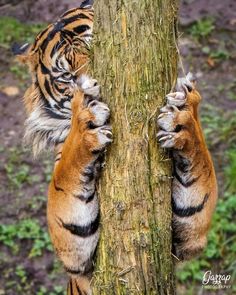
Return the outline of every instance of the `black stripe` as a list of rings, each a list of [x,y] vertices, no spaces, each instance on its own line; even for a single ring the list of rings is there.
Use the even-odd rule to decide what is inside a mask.
[[[61,34],[65,40],[66,39],[71,45],[73,40],[76,36],[76,34],[72,31],[64,29],[61,33]],[[67,38],[69,37],[70,39]]]
[[[50,71],[43,63],[41,60],[39,61],[41,68],[41,70],[42,74],[46,75],[50,75],[51,72]]]
[[[62,188],[57,186],[56,183],[55,179],[53,181],[54,185],[54,189],[55,187],[56,191],[60,191],[64,192],[64,188],[63,190]]]
[[[73,282],[71,278],[70,280],[70,289],[72,295],[73,293]]]
[[[90,19],[88,16],[83,13],[80,13],[76,15],[77,19]],[[64,14],[63,14],[61,18],[66,19],[66,15],[67,16],[72,13],[76,11],[78,9],[76,8],[77,9],[73,9],[69,11],[68,11]]]
[[[38,47],[37,49],[38,44],[41,40],[41,39],[46,32],[52,27],[52,24],[49,25],[49,26],[40,33],[37,35],[36,40],[33,46],[32,50],[33,52],[36,48],[37,51]]]
[[[94,0],[87,0],[83,1],[80,5],[80,8],[86,8],[88,6],[92,6],[94,4]]]
[[[67,95],[66,97],[62,98],[61,98],[59,102],[57,102],[59,107],[62,109],[63,112],[63,109],[67,109],[71,111],[72,110],[65,107],[64,106],[65,101],[66,102],[70,102],[73,96],[71,95]]]
[[[172,209],[173,213],[179,217],[188,217],[192,216],[197,213],[201,212],[203,210],[204,206],[207,201],[209,197],[209,194],[206,194],[204,197],[203,201],[200,205],[193,207],[182,208],[178,207],[177,206],[172,196]]]
[[[58,73],[62,73],[60,72],[62,71],[57,68],[52,66],[51,70],[53,71],[51,72]]]
[[[66,272],[70,273],[71,274],[77,275],[81,274],[81,273],[80,269],[76,270],[74,270],[64,266]]]
[[[53,39],[58,32],[62,30],[65,24],[64,21],[59,21],[55,23],[53,28],[49,33],[47,37],[42,43],[40,47],[43,53],[44,53],[47,47],[48,43],[52,40],[53,40]]]
[[[47,79],[45,79],[44,86],[46,91],[50,97],[51,98],[57,102],[57,101],[54,97],[51,90],[50,85]]]
[[[78,275],[85,275],[85,276],[92,273],[94,268],[93,264],[92,259],[87,260],[84,264],[83,262],[83,266],[85,265],[84,269],[82,272],[80,268],[76,269],[73,269],[69,267],[64,266],[65,271],[71,274]]]
[[[95,190],[93,191],[92,192],[88,197],[86,197],[82,194],[76,195],[73,196],[76,198],[77,198],[82,201],[87,203],[91,202],[94,198],[95,194]]]
[[[83,48],[88,50],[89,52],[89,48],[86,46],[88,46],[87,42],[84,41],[86,40],[81,39],[84,37],[82,36],[80,37],[78,37],[74,40],[73,41],[74,45],[78,46],[81,45],[81,46],[83,45]],[[74,51],[76,50],[79,51],[79,48],[75,48]],[[82,42],[83,44],[81,44]]]
[[[77,15],[67,18],[63,19],[63,22],[65,26],[72,23],[73,22],[78,20],[85,17],[82,17],[85,15],[83,14],[77,14]]]
[[[45,108],[44,110],[47,114],[47,116],[48,114],[50,118],[58,119],[63,120],[65,120],[65,116],[58,114],[54,113],[52,109],[49,107],[50,108]]]
[[[105,151],[105,147],[101,147],[103,148],[93,149],[92,152],[93,155],[99,155],[97,154],[101,153]]]
[[[65,41],[61,38],[60,37],[60,41],[57,42],[53,47],[51,52],[50,53],[50,57],[53,58],[53,57],[57,51],[59,51],[61,47],[63,47],[65,45]]]
[[[77,291],[79,295],[83,295],[78,285],[77,286],[77,281],[75,279],[76,290],[77,288],[76,292]]]
[[[174,171],[173,176],[180,182],[182,186],[187,187],[185,188],[189,187],[197,181],[200,177],[200,176],[193,178],[186,182],[184,182],[177,172],[175,168]]]
[[[60,140],[56,141],[56,143],[57,145],[62,144],[66,141],[63,140]]]
[[[68,88],[68,87],[63,88],[59,88],[56,82],[55,83],[53,79],[52,78],[53,82],[53,85],[57,92],[63,95]]]
[[[189,170],[191,166],[191,164],[189,160],[179,154],[174,157],[175,163],[176,168],[183,173],[185,173],[189,172]]]
[[[89,225],[83,226],[76,225],[72,224],[67,224],[65,223],[61,220],[63,227],[69,231],[73,234],[78,236],[84,238],[88,237],[94,234],[95,234],[98,229],[99,225],[100,217],[99,211],[97,215],[97,216],[94,221],[92,221]]]
[[[40,99],[44,102],[45,108],[46,111],[48,109],[46,108],[51,108],[51,107],[48,101],[45,97],[37,81],[36,83],[35,83],[37,88],[39,89],[40,95]]]
[[[73,27],[73,32],[78,33],[76,34],[81,34],[90,29],[90,26],[86,25],[80,25],[78,26],[74,28]]]

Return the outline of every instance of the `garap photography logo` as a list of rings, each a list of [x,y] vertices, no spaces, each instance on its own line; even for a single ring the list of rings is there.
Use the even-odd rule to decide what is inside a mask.
[[[231,288],[230,282],[231,278],[231,275],[225,274],[211,274],[213,273],[209,270],[210,271],[206,271],[203,277],[202,281],[202,285],[207,288],[222,289]]]

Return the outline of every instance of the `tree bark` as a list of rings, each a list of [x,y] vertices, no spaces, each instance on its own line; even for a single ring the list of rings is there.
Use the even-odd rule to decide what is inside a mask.
[[[94,294],[110,295],[117,294],[174,294],[174,279],[171,249],[171,162],[167,154],[159,148],[156,138],[156,119],[159,109],[163,105],[165,96],[175,83],[177,74],[176,28],[177,0],[131,0],[127,1],[115,0],[97,0],[95,4],[95,32],[93,74],[102,86],[104,100],[109,106],[112,112],[111,121],[113,127],[114,141],[109,150],[107,156],[106,164],[99,187],[101,210],[101,236],[97,258],[97,264],[93,279],[94,289]]]

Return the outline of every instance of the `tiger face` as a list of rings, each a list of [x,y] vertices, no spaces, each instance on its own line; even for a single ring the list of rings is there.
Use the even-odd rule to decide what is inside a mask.
[[[56,22],[50,25],[36,37],[34,44],[30,46],[25,45],[19,49],[23,51],[18,56],[19,60],[29,65],[32,76],[32,84],[26,93],[25,98],[26,107],[30,112],[34,107],[36,98],[38,104],[43,104],[44,107],[56,115],[66,118],[71,117],[71,109],[70,102],[74,93],[78,87],[80,75],[87,72],[89,60],[90,41],[92,37],[93,19],[93,11],[92,7],[86,8],[79,8],[73,9],[67,12]],[[34,94],[37,89],[37,95]]]
[[[44,103],[53,113],[63,117],[71,117],[71,100],[75,92],[78,88],[81,75],[82,74],[86,73],[88,65],[88,54],[80,53],[80,48],[70,44],[65,41],[64,47],[59,50],[55,49],[48,50],[47,54],[42,54],[39,50],[38,62],[33,73],[38,84],[38,87],[40,91],[40,96],[44,101]],[[59,42],[55,45],[58,46]],[[55,50],[55,53],[52,51]]]
[[[82,77],[87,71],[90,58],[90,42],[92,38],[93,22],[93,7],[86,3],[78,8],[69,10],[64,14],[54,23],[50,25],[36,37],[35,42],[31,45],[26,44],[20,47],[15,45],[13,52],[18,56],[18,60],[28,65],[31,73],[32,79],[31,85],[27,90],[24,96],[25,107],[28,113],[28,117],[26,124],[25,140],[26,144],[33,145],[33,150],[35,155],[44,149],[53,148],[59,143],[63,142],[68,134],[71,124],[71,101],[75,93],[80,86]]]

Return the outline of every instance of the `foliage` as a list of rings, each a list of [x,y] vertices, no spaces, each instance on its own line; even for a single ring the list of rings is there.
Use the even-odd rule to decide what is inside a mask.
[[[42,181],[40,175],[32,172],[31,166],[31,162],[25,160],[29,157],[29,151],[23,150],[19,147],[15,147],[11,148],[7,151],[8,155],[6,163],[3,165],[5,170],[6,176],[7,176],[9,189],[17,191],[25,184],[29,185],[37,183]],[[43,184],[44,181],[49,182],[51,177],[52,165],[52,161],[47,158],[42,160],[42,165],[44,169],[44,177]],[[36,201],[40,198],[36,199],[32,200],[36,206]],[[43,192],[45,189],[43,187]]]
[[[228,152],[228,156],[230,165],[226,167],[225,171],[227,180],[226,186],[228,190],[231,193],[235,193],[236,195],[236,149],[232,149]]]
[[[25,284],[27,279],[27,275],[25,269],[20,265],[19,264],[16,268],[15,273],[17,277],[18,275],[18,279],[19,278],[21,283],[24,284]]]
[[[210,18],[205,18],[207,19],[203,19],[199,20],[192,25],[188,30],[191,35],[197,39],[209,37],[208,36],[211,34],[215,28],[214,23],[214,19]]]
[[[17,189],[21,188],[24,183],[31,183],[32,179],[30,173],[30,167],[23,161],[22,156],[22,151],[17,149],[18,148],[11,148],[9,151],[9,155],[7,163],[4,166],[5,170],[9,183],[10,188],[13,189]]]
[[[5,169],[7,173],[7,175],[10,185],[19,188],[21,187],[23,183],[28,182],[30,181],[29,166],[24,164],[17,168],[16,167],[16,166],[11,163],[9,163],[5,165]]]
[[[0,46],[8,50],[11,48],[14,43],[22,45],[26,43],[32,43],[37,35],[47,25],[43,24],[28,24],[22,23],[16,19],[11,17],[0,17]],[[29,78],[29,74],[27,69],[25,66],[21,65],[15,61],[12,61],[9,69],[16,77],[20,81],[24,81]],[[20,82],[18,86],[22,86]]]
[[[0,20],[0,46],[9,49],[14,42],[27,43],[32,43],[34,39],[38,32],[42,30],[45,26],[45,24],[24,24],[20,22],[14,18],[8,17],[1,17]]]
[[[64,287],[60,286],[54,286],[54,287],[53,291],[49,292],[44,286],[42,287],[40,287],[39,291],[35,294],[38,295],[65,295],[66,293],[64,289]]]
[[[19,250],[19,246],[15,240],[23,241],[25,240],[29,240],[33,241],[33,243],[29,253],[29,257],[33,257],[40,256],[44,250],[52,251],[51,243],[46,229],[41,227],[41,226],[37,220],[29,219],[24,219],[14,224],[4,225],[0,225],[0,242],[11,249],[12,249],[13,253],[17,253]]]
[[[24,67],[26,66],[20,64],[16,61],[10,66],[10,70],[16,77],[16,78],[22,81],[22,80],[24,81],[28,79],[30,75],[29,74],[27,67]]]
[[[217,60],[228,60],[230,58],[230,54],[228,50],[224,48],[218,47],[220,48],[214,49],[212,49],[208,46],[204,46],[202,49],[202,51],[203,53],[208,55],[211,58]]]
[[[209,146],[211,147],[215,146],[220,143],[225,142],[229,145],[236,144],[236,112],[231,111],[227,112],[221,109],[215,107],[209,104],[205,104],[204,108],[202,110],[202,117],[201,121],[204,127],[204,132]]]

